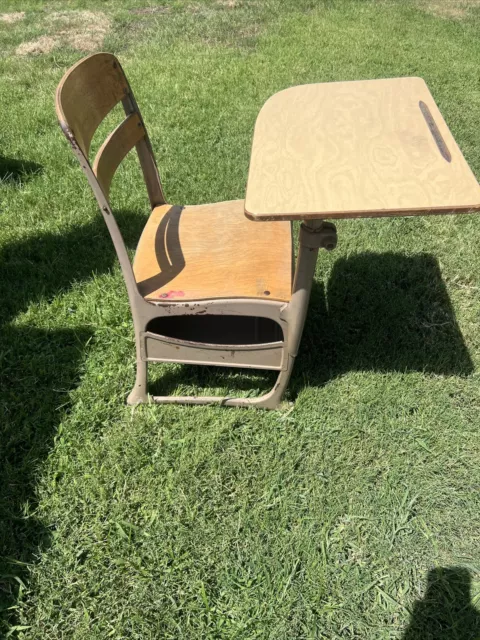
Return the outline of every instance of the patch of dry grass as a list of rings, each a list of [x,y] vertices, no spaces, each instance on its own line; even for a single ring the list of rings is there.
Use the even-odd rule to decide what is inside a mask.
[[[241,5],[241,4],[240,0],[218,0],[218,4],[226,8],[228,8],[232,9],[237,7]]]
[[[58,43],[56,38],[48,36],[42,36],[35,40],[25,42],[18,46],[16,50],[17,55],[36,55],[41,54],[48,53],[53,50]]]
[[[419,0],[419,6],[426,11],[436,16],[449,19],[462,19],[467,17],[471,10],[471,9],[480,7],[480,0]]]
[[[25,18],[25,14],[24,10],[19,12],[15,12],[7,13],[0,14],[0,21],[5,23],[10,24],[23,20]]]
[[[48,15],[45,24],[46,33],[37,39],[21,43],[16,50],[17,55],[35,55],[48,53],[57,47],[68,45],[81,52],[92,52],[100,48],[106,35],[111,29],[111,19],[103,12],[82,10],[84,11],[70,11],[54,12]]]

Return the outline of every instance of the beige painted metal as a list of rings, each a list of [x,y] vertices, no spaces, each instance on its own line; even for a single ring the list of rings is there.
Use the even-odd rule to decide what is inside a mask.
[[[298,219],[366,217],[470,212],[480,210],[480,187],[449,130],[425,83],[421,78],[401,78],[315,84],[293,87],[277,93],[266,102],[259,114],[255,127],[245,205],[247,217],[257,220],[289,220]]]
[[[182,347],[182,362],[190,364],[208,364],[225,367],[225,363],[232,367],[253,367],[257,369],[282,370],[283,366],[284,347],[283,342],[279,341],[265,344],[244,345],[226,346],[202,344],[201,347],[189,341],[162,338],[156,334],[146,332],[143,337],[145,346],[145,357],[147,361],[178,362],[178,349]]]
[[[161,207],[165,201],[149,139],[134,97],[119,62],[113,55],[102,53],[86,57],[67,72],[57,88],[56,108],[61,127],[92,188],[115,247],[127,288],[135,329],[137,360],[136,383],[127,400],[131,404],[150,401],[168,403],[220,404],[230,406],[276,408],[289,381],[303,328],[319,246],[329,249],[334,246],[334,228],[318,222],[302,229],[295,281],[290,292],[292,258],[290,225],[278,224],[260,227],[239,217],[240,203],[220,203],[195,207]],[[166,252],[169,266],[176,265],[166,279],[178,277],[192,250],[191,277],[194,282],[195,257],[200,267],[206,263],[194,247],[194,217],[208,224],[198,226],[199,242],[205,242],[202,251],[207,252],[209,242],[216,261],[211,261],[209,273],[203,273],[215,282],[215,273],[219,272],[215,285],[201,288],[197,281],[194,300],[171,296],[155,300],[146,299],[144,276],[155,278],[163,268],[163,261],[151,258],[143,264],[142,249],[135,262],[135,274],[108,199],[109,186],[116,168],[134,144],[138,153],[153,212],[149,222],[150,228],[142,240],[151,256],[153,240],[150,235],[158,216],[158,229],[164,221],[166,211],[185,211],[187,221],[192,211],[192,222],[187,223],[183,237],[182,220],[172,235],[178,234],[176,249],[164,241],[164,231],[154,233]],[[149,396],[147,392],[147,366],[149,361],[172,361],[272,369],[279,372],[277,381],[271,392],[257,398]],[[261,344],[207,344],[201,341],[177,340],[149,330],[149,325],[160,318],[187,316],[230,316],[266,318],[278,323],[283,339]],[[102,146],[93,169],[88,158],[91,140],[98,126],[111,109],[121,100],[127,117]],[[236,272],[227,272],[233,266],[224,256],[234,250],[234,237],[255,265],[244,265],[249,275],[240,286],[235,280],[244,278]],[[219,275],[222,268],[230,279],[230,290],[220,288],[226,274]],[[261,297],[262,286],[270,286],[272,291],[265,289]],[[228,224],[234,227],[234,233],[226,230]],[[273,264],[278,258],[277,274]],[[218,250],[218,243],[226,245]],[[247,232],[247,223],[253,226]],[[216,226],[225,228],[219,232]]]

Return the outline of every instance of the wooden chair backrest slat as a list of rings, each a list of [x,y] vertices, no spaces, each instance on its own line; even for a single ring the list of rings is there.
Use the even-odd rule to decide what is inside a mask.
[[[109,135],[99,150],[95,158],[93,165],[93,171],[107,199],[109,194],[110,185],[115,172],[122,161],[129,152],[139,141],[145,137],[145,130],[142,121],[137,113],[132,113]]]
[[[137,114],[143,133],[135,143],[148,194],[152,208],[165,203],[157,167],[148,136],[139,109],[120,63],[112,53],[97,53],[84,58],[67,71],[58,86],[56,94],[56,113],[63,131],[73,148],[92,187],[101,209],[106,205],[102,200],[108,199],[108,193],[104,193],[91,169],[89,162],[89,152],[92,139],[101,122],[116,105],[121,101],[126,115]],[[125,130],[120,127],[121,132],[109,137],[121,146],[119,136],[126,135],[132,125],[128,125]],[[133,145],[125,151],[123,158]],[[102,196],[99,201],[99,191]],[[121,160],[114,167],[118,167]]]
[[[68,126],[84,154],[88,158],[91,142],[96,129],[108,113],[123,99],[129,94],[129,88],[128,83],[120,65],[113,55],[105,53],[99,53],[82,60],[69,70],[58,86],[56,103],[58,118]]]

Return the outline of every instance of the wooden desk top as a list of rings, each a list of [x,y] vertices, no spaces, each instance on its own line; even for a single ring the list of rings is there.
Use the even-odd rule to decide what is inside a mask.
[[[255,127],[245,204],[246,216],[255,220],[278,220],[391,216],[466,212],[480,210],[480,187],[448,128],[424,81],[419,78],[396,78],[306,85],[289,88],[272,96],[261,109]]]

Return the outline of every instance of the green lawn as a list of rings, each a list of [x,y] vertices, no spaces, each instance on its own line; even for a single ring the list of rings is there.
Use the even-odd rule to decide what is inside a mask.
[[[234,639],[478,640],[480,633],[480,218],[472,216],[339,221],[339,246],[333,253],[320,255],[309,317],[287,399],[293,406],[274,412],[209,407],[125,406],[134,378],[134,340],[126,293],[113,248],[85,180],[55,121],[53,90],[66,69],[83,55],[78,48],[89,47],[116,52],[127,72],[148,126],[169,202],[196,203],[244,197],[253,122],[265,99],[283,87],[310,82],[412,75],[424,77],[477,178],[480,174],[480,7],[475,0],[324,0],[165,1],[156,7],[150,0],[50,0],[2,0],[1,12],[26,11],[15,23],[0,17],[0,321],[0,635],[31,639]],[[156,365],[151,391],[173,393],[245,393],[267,389],[272,376],[201,368]],[[147,213],[146,196],[132,156],[122,168],[113,197],[128,244],[133,250]]]

